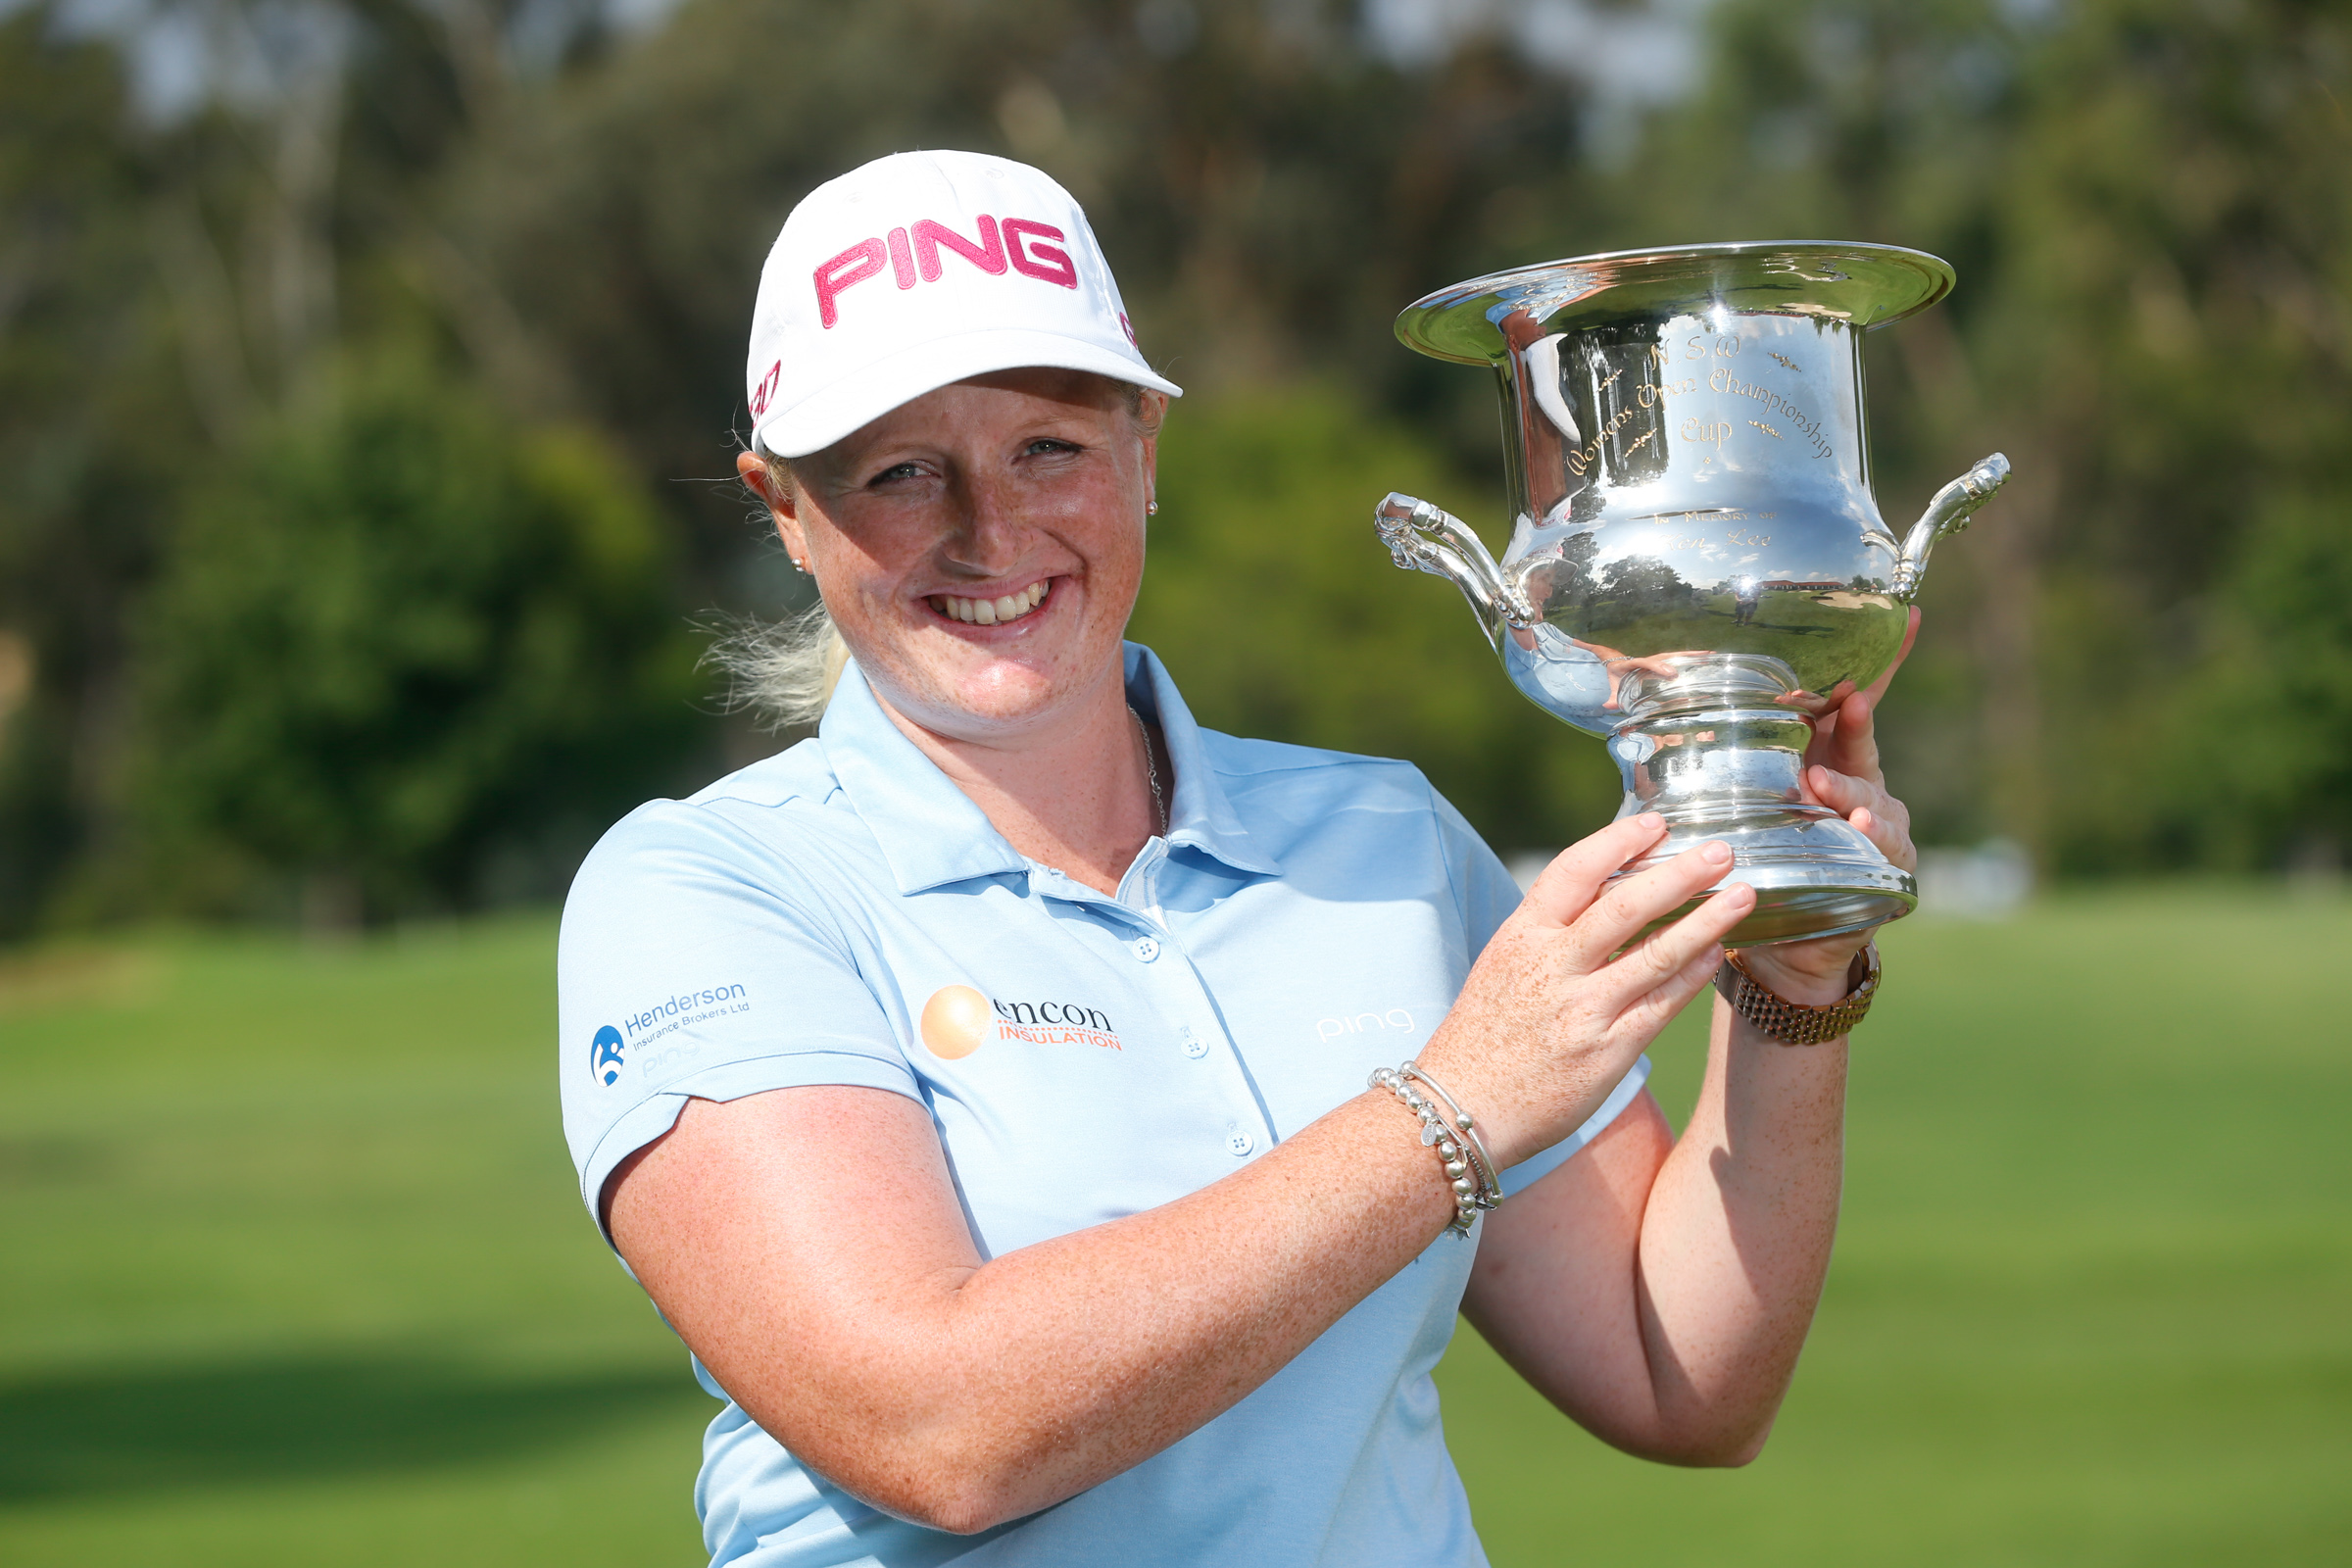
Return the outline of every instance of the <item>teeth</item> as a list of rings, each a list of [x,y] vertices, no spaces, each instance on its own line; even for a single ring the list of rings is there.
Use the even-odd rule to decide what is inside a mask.
[[[1024,590],[995,599],[970,599],[950,595],[932,596],[932,606],[942,613],[964,622],[983,625],[1001,624],[1024,616],[1047,596],[1050,580],[1042,579]]]

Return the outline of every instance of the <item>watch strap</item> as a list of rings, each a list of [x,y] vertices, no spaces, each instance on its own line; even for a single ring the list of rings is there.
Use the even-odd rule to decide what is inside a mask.
[[[1819,1007],[1790,1002],[1774,993],[1747,970],[1738,952],[1729,952],[1716,977],[1716,988],[1736,1012],[1763,1034],[1785,1045],[1811,1046],[1844,1036],[1865,1017],[1875,998],[1881,977],[1880,956],[1874,939],[1856,955],[1849,975],[1849,994],[1836,1003]]]

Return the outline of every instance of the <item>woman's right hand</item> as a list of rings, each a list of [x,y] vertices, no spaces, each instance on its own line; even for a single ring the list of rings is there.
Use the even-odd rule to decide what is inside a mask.
[[[1609,876],[1653,849],[1667,831],[1663,817],[1648,812],[1613,823],[1557,856],[1484,950],[1455,1003],[1417,1059],[1478,1117],[1492,1156],[1505,1168],[1557,1143],[1591,1116],[1664,1025],[1707,987],[1724,957],[1720,939],[1753,908],[1754,891],[1741,882],[1726,887],[1676,922],[1625,947],[1642,927],[1712,885],[1731,868],[1732,853],[1721,841],[1699,845],[1658,866],[1609,885]]]

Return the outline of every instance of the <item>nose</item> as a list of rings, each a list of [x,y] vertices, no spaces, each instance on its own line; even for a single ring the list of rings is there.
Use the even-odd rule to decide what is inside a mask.
[[[1021,554],[1027,530],[1011,476],[968,471],[958,474],[951,492],[956,515],[941,549],[952,565],[980,577],[996,576],[1015,565]]]

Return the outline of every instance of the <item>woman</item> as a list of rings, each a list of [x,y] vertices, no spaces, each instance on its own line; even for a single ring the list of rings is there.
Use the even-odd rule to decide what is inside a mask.
[[[1607,888],[1605,878],[1660,839],[1656,817],[1620,820],[1559,856],[1522,902],[1495,858],[1409,766],[1201,732],[1152,656],[1120,640],[1139,586],[1167,383],[1144,365],[1083,214],[1035,170],[970,154],[885,158],[813,192],[788,220],[764,270],[749,368],[758,438],[741,466],[852,656],[814,740],[617,825],[584,866],[564,913],[562,994],[565,1114],[586,1199],[720,1399],[696,1495],[715,1561],[755,1564],[1483,1563],[1428,1377],[1461,1310],[1543,1394],[1617,1446],[1676,1463],[1742,1463],[1759,1449],[1790,1374],[1825,1274],[1838,1200],[1844,1042],[1789,1050],[1719,1004],[1702,1099],[1679,1142],[1643,1087],[1645,1043],[1724,966],[1718,940],[1753,902],[1738,884],[1611,959],[1649,921],[1717,882],[1731,858],[1715,844]],[[1812,788],[1908,864],[1902,811],[1878,779],[1871,692],[1818,724]],[[1800,1008],[1831,1006],[1864,984],[1858,935],[1747,953],[1751,981]]]

